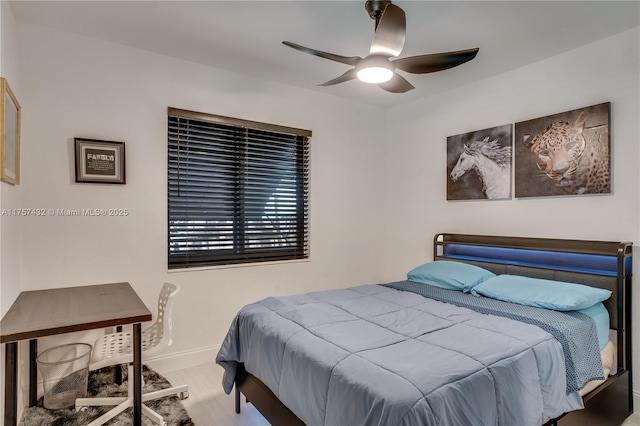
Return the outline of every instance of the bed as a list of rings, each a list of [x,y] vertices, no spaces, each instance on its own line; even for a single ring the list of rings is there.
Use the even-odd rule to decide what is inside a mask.
[[[529,279],[575,283],[612,294],[602,302],[612,343],[602,342],[602,323],[582,314],[518,305],[467,292],[417,284],[412,280],[279,298],[268,298],[243,308],[236,317],[215,361],[225,368],[224,388],[228,393],[235,384],[236,409],[239,413],[240,391],[273,425],[334,424],[452,424],[618,425],[633,411],[631,385],[631,243],[451,234],[436,234],[431,265],[467,265],[498,276],[472,288],[479,290],[492,282],[510,283]],[[604,352],[613,353],[610,369],[603,371]],[[271,328],[271,324],[285,325],[282,329]]]

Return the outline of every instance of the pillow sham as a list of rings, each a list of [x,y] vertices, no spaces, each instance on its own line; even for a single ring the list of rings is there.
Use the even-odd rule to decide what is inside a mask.
[[[490,278],[472,289],[472,294],[479,295],[512,303],[560,311],[569,311],[585,309],[605,300],[611,296],[611,291],[578,284],[504,274]]]
[[[452,261],[434,261],[418,266],[407,273],[408,280],[447,289],[468,292],[474,287],[487,279],[496,276],[492,272],[477,266],[460,262]]]

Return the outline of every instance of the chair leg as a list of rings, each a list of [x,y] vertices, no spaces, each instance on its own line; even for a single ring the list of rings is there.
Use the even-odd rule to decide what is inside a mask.
[[[145,405],[143,403],[142,408],[142,414],[147,417],[155,423],[161,426],[166,426],[166,422],[164,420],[162,416],[155,412]]]
[[[238,415],[241,411],[241,401],[240,392],[237,383],[235,385],[235,411]]]
[[[98,426],[102,425],[108,421],[124,411],[128,408],[133,406],[133,400],[128,398],[119,405],[109,411],[91,422],[86,426]]]
[[[188,393],[188,385],[183,385],[181,386],[174,387],[142,394],[142,401],[144,402],[149,401],[173,395],[177,395],[183,393]]]
[[[128,399],[127,397],[107,397],[103,398],[80,398],[76,399],[75,404],[75,410],[78,411],[83,407],[98,406],[116,406],[120,404]]]

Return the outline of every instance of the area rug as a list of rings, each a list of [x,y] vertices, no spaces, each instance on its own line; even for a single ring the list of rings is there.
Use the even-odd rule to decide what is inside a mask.
[[[43,408],[43,399],[40,398],[35,407],[26,408],[19,426],[83,426],[107,411],[112,407],[89,407],[77,413],[73,407],[67,409],[51,410]],[[96,397],[127,396],[127,365],[122,365],[122,385],[118,386],[114,383],[115,367],[106,367],[89,373],[87,397]],[[177,396],[169,396],[144,404],[162,416],[168,426],[194,426],[193,421]],[[170,387],[172,386],[165,378],[153,370],[143,365],[144,392],[150,392]],[[132,409],[130,408],[107,422],[107,426],[132,426]],[[154,425],[151,421],[143,416],[143,425]]]

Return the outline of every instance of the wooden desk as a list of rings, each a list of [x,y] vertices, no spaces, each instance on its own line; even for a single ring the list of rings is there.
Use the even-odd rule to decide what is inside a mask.
[[[141,323],[152,320],[151,313],[132,288],[129,283],[106,284],[22,292],[0,322],[0,343],[6,343],[5,366],[5,403],[4,426],[17,425],[17,341],[30,340],[29,393],[29,406],[35,405],[37,398],[37,372],[36,368],[37,338],[72,332],[89,330],[128,324],[133,324],[134,351],[133,355],[134,371],[133,379],[134,397],[134,426],[141,426],[142,402],[141,373]]]

